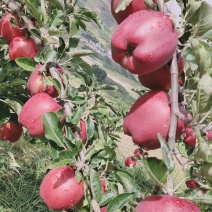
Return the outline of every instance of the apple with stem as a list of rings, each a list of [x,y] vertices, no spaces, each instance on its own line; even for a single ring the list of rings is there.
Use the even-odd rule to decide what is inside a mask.
[[[23,132],[23,130],[22,126],[17,123],[16,123],[12,121],[9,121],[5,123],[0,126],[0,140],[7,140],[12,143],[13,143],[19,140]]]
[[[171,107],[169,102],[170,98],[168,94],[163,91],[158,90],[154,90],[147,93],[140,97],[134,104],[124,119],[123,125],[124,133],[132,137],[134,143],[138,145],[143,148],[150,150],[160,148],[160,144],[158,138],[158,133],[166,140],[168,139],[168,135],[171,116]],[[185,129],[185,123],[180,119],[178,119],[176,137],[177,140],[182,134]]]
[[[44,93],[40,93],[33,96],[24,104],[18,117],[18,121],[26,128],[27,128],[30,135],[31,136],[35,138],[40,138],[44,136],[45,131],[44,126],[42,122],[42,116],[44,113],[51,112],[55,112],[59,111],[62,107],[51,97],[48,94]]]
[[[77,205],[80,202],[84,195],[84,185],[83,181],[77,182],[75,178],[75,174],[74,170],[70,167],[68,166],[64,166],[66,167],[53,168],[55,169],[50,170],[44,178],[40,186],[40,196],[50,209],[55,210],[66,210]]]
[[[18,36],[14,38],[13,38],[11,42],[10,41],[9,50],[9,56],[10,60],[14,60],[21,57],[34,58],[39,50],[39,48],[37,44],[35,42],[33,38],[28,38],[24,36]]]
[[[0,21],[0,35],[6,40],[8,44],[11,42],[14,37],[23,36],[25,35],[26,31],[21,29],[22,27],[19,19],[17,15],[10,13],[8,13],[4,15]]]
[[[39,93],[46,93],[52,97],[54,97],[54,98],[58,96],[58,92],[56,88],[54,86],[50,85],[45,85],[44,79],[45,75],[46,77],[51,76],[50,72],[48,70],[44,70],[44,72],[41,72],[43,65],[37,65],[35,68],[35,69],[30,76],[27,83],[27,88],[30,93],[31,97],[32,96]],[[58,72],[63,73],[65,72],[60,68],[57,68]]]
[[[112,36],[111,41],[111,45],[112,57],[114,61],[118,63],[129,71],[134,74],[143,75],[155,71],[159,69],[168,63],[171,59],[176,49],[178,42],[178,34],[174,27],[172,22],[170,18],[165,14],[161,12],[150,10],[142,10],[132,14],[123,21],[115,30]]]

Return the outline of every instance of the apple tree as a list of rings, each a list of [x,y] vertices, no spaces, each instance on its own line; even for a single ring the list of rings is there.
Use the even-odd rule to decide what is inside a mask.
[[[41,142],[51,148],[52,159],[47,167],[49,171],[41,182],[40,195],[49,208],[55,210],[73,210],[101,212],[130,211],[153,211],[152,207],[165,211],[178,211],[179,206],[186,211],[201,211],[196,204],[189,202],[211,204],[211,166],[212,94],[212,66],[210,42],[212,38],[211,7],[207,2],[190,0],[176,3],[181,10],[180,22],[174,19],[163,0],[153,1],[111,0],[111,11],[119,25],[115,30],[111,38],[112,59],[137,76],[142,85],[150,89],[145,93],[137,91],[141,95],[127,114],[117,108],[115,102],[109,102],[102,96],[102,91],[116,89],[112,86],[99,84],[92,68],[82,57],[93,55],[93,51],[82,48],[80,44],[80,33],[87,30],[87,25],[101,28],[101,22],[97,14],[86,8],[79,8],[76,0],[1,0],[0,41],[0,52],[1,56],[0,95],[1,112],[0,117],[0,139],[15,142],[22,136],[26,141],[36,144]],[[153,196],[143,197],[139,188],[132,176],[123,170],[116,151],[119,138],[117,133],[122,131],[132,137],[133,142],[140,147],[130,159],[124,163],[131,167],[130,160],[137,166],[146,170],[155,185]],[[173,172],[177,161],[189,177],[181,180],[189,187],[183,194],[187,200],[177,197],[178,187],[174,185]],[[161,148],[163,159],[148,156],[148,151]],[[78,76],[81,82],[76,85],[74,76]],[[157,201],[153,204],[145,203]],[[135,160],[141,161],[138,165]]]

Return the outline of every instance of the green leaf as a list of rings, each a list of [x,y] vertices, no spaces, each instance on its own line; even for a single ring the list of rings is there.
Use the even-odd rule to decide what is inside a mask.
[[[46,53],[44,57],[45,63],[54,62],[56,58],[57,52],[51,49],[49,49]]]
[[[129,202],[133,200],[133,195],[130,193],[124,193],[122,194],[121,194],[114,198],[108,205],[107,212],[114,212],[122,209],[124,205],[129,204]]]
[[[56,9],[63,10],[63,7],[59,0],[45,0],[48,2],[49,6],[49,7],[51,10]]]
[[[88,140],[92,138],[95,132],[95,127],[93,119],[89,116],[87,122],[87,138]]]
[[[115,13],[117,13],[121,11],[124,11],[130,4],[133,0],[120,0],[115,10]]]
[[[146,171],[147,171],[151,178],[158,186],[163,187],[163,183],[167,180],[167,173],[168,171],[166,166],[164,162],[161,160],[155,157],[150,157],[148,158],[143,160],[144,166]]]
[[[205,113],[209,112],[212,108],[212,77],[208,74],[204,74],[206,75],[203,75],[198,84],[197,104],[197,106],[199,113]]]
[[[99,203],[100,206],[103,206],[108,204],[111,200],[115,198],[117,194],[113,192],[104,192],[106,193],[102,194],[101,199]]]
[[[72,124],[77,124],[81,118],[82,117],[82,113],[83,111],[81,107],[78,107],[78,108],[74,110],[73,115],[71,121]]]
[[[93,196],[97,202],[100,202],[101,198],[101,193],[102,187],[100,177],[98,173],[98,172],[93,169],[90,169],[90,179],[91,189]]]
[[[55,9],[56,10],[53,10],[51,15],[49,16],[50,20],[49,25],[50,23],[49,31],[49,33],[50,35],[52,30],[54,33],[55,36],[55,31],[57,32],[59,27],[61,26],[64,20],[64,15],[63,11]],[[62,33],[59,30],[58,34]]]
[[[22,108],[22,104],[19,100],[14,97],[10,97],[10,99],[1,100],[0,98],[0,102],[1,101],[6,104],[14,111],[17,113],[18,116]]]
[[[205,162],[212,163],[212,153],[209,143],[204,141],[200,141],[199,145],[196,147],[194,155],[194,158],[197,159],[203,160]]]
[[[37,4],[39,3],[35,0],[25,0],[25,3],[26,5],[30,10],[32,14],[30,15],[33,15],[31,16],[35,18],[37,22],[40,27],[43,26],[42,21],[42,14],[40,10],[40,5]]]
[[[212,29],[212,21],[211,23],[212,17],[212,8],[207,2],[203,1],[202,0],[200,8],[194,13],[195,17],[196,23],[192,23],[194,24],[194,27],[192,29],[192,36],[198,37],[203,36],[210,30]],[[201,3],[199,2],[197,3],[193,3],[196,4]]]
[[[65,151],[59,152],[58,156],[59,157],[55,159],[50,163],[49,168],[50,169],[56,168],[62,166],[64,166],[68,164],[71,165],[75,163],[74,159],[71,158],[75,155],[77,154],[75,153],[71,150],[67,150]]]
[[[201,76],[205,74],[206,73],[210,73],[212,76],[212,51],[210,45],[208,43],[201,41],[197,39],[192,38],[191,40],[190,38],[191,46],[192,44],[192,49],[198,65],[198,68],[200,71]]]
[[[163,159],[170,174],[174,171],[175,165],[174,160],[173,160],[171,152],[167,142],[166,141],[160,134],[158,134],[158,138],[160,143],[163,157]]]
[[[6,122],[10,119],[10,111],[8,106],[2,102],[0,100],[0,109],[1,107],[0,114],[0,125],[1,125]]]
[[[78,33],[78,28],[76,23],[76,19],[72,16],[69,16],[69,38],[71,38],[77,35]]]
[[[50,112],[42,115],[42,122],[44,123],[45,129],[45,137],[50,140],[54,141],[59,147],[64,147],[63,141],[62,140],[63,136],[62,131],[62,125],[59,121],[57,116],[54,112]]]
[[[35,67],[35,63],[33,59],[24,57],[22,57],[15,60],[15,61],[17,65],[27,71],[34,71]]]
[[[77,50],[75,49],[73,50],[70,52],[69,51],[69,55],[71,58],[78,57],[87,56],[95,53],[91,50]]]
[[[145,0],[144,2],[147,7],[153,10],[157,11],[157,4],[154,3],[153,0]]]
[[[135,197],[137,198],[141,198],[141,194],[139,190],[138,191],[138,187],[137,185],[133,179],[129,174],[122,172],[117,172],[116,174],[117,176],[121,182],[123,186],[126,191],[126,192],[130,193],[134,193]]]
[[[201,2],[199,2],[192,0],[188,6],[187,12],[185,16],[185,20],[189,23],[193,24],[194,26],[198,21],[198,17],[197,12],[201,5]]]

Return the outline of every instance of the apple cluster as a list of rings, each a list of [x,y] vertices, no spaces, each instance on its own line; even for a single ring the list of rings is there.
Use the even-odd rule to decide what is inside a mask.
[[[34,70],[31,74],[27,82],[26,87],[29,93],[29,99],[26,101],[18,115],[18,123],[11,121],[6,122],[0,126],[0,140],[8,140],[11,142],[17,142],[23,133],[23,126],[27,131],[32,138],[40,139],[45,136],[45,128],[42,119],[42,115],[49,112],[57,113],[58,111],[64,109],[59,97],[61,95],[54,85],[48,85],[45,80],[48,77],[52,77],[49,69],[46,64],[37,64]],[[40,195],[49,208],[56,210],[68,209],[69,208],[75,206],[80,202],[84,195],[84,185],[83,181],[77,182],[75,178],[75,171],[68,166],[53,169],[44,177],[40,189]],[[2,38],[4,38],[9,46],[9,60],[15,60],[22,57],[34,59],[40,48],[33,39],[27,36],[29,34],[25,28],[21,25],[19,17],[16,15],[8,12],[0,21],[0,33]],[[83,144],[85,144],[87,139],[87,130],[86,121],[80,119],[79,124],[80,128],[79,132],[79,136]],[[60,66],[54,66],[63,84],[62,76],[65,72]],[[105,192],[106,184],[104,180],[102,182],[102,192]],[[60,119],[61,124],[66,124],[62,116]]]
[[[165,13],[147,9],[145,4],[140,7],[137,5],[141,6],[140,1],[133,0],[126,9],[127,10],[116,13],[115,11],[119,1],[113,0],[111,4],[112,13],[119,24],[112,35],[111,42],[112,56],[115,61],[132,73],[138,75],[138,78],[142,85],[150,89],[150,91],[139,98],[134,104],[124,119],[123,127],[125,134],[132,136],[133,142],[143,148],[150,150],[160,148],[160,144],[158,138],[158,132],[167,140],[168,136],[171,114],[170,96],[167,93],[171,86],[170,62],[177,47],[178,39],[178,34],[173,25],[172,21]],[[185,124],[182,120],[178,119],[177,132],[177,140],[185,130]],[[183,57],[178,56],[178,71],[180,75],[183,71],[184,63]],[[186,114],[185,109],[181,107],[181,112]]]
[[[141,84],[151,90],[146,93],[138,98],[138,99],[131,108],[124,119],[123,124],[124,133],[132,137],[133,142],[140,147],[135,152],[133,157],[129,156],[125,161],[125,165],[131,167],[135,166],[138,160],[142,155],[144,150],[152,150],[160,148],[160,143],[158,137],[158,133],[166,140],[168,140],[169,129],[171,120],[171,108],[169,91],[171,87],[171,78],[170,69],[172,58],[177,49],[178,41],[178,33],[175,28],[173,23],[169,16],[162,12],[148,9],[144,1],[136,0],[132,0],[126,7],[124,11],[120,5],[122,1],[116,0],[111,0],[111,11],[118,25],[111,37],[111,50],[113,60],[133,74],[136,74]],[[183,208],[183,211],[191,211],[200,212],[199,208],[192,203],[173,196],[149,196],[139,203],[135,210],[136,212],[145,211],[179,211],[179,208]],[[183,141],[193,148],[196,144],[196,138],[192,128],[187,126],[185,122],[178,118],[177,122],[176,139],[178,139],[185,131],[186,135]],[[184,60],[179,54],[177,59],[178,71],[178,77],[182,74],[184,67]],[[179,105],[180,112],[186,116],[188,116],[183,106]]]

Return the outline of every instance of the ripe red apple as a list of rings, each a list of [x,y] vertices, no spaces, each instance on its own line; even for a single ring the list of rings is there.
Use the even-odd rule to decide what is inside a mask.
[[[86,122],[82,120],[80,120],[80,137],[83,143],[85,143],[87,139],[87,129]]]
[[[148,73],[149,74],[139,75],[138,78],[139,80],[142,85],[150,89],[151,90],[162,90],[166,92],[168,92],[171,87],[171,79],[170,66],[168,65],[166,65],[161,68],[155,71]],[[184,66],[184,61],[182,57],[179,57],[178,62],[178,72],[179,76],[182,74]]]
[[[127,157],[125,161],[125,165],[129,167],[133,167],[136,166],[137,162],[136,159],[132,158],[134,157],[128,156],[130,157]]]
[[[138,11],[147,9],[147,7],[144,2],[144,0],[132,0],[132,1],[127,7],[124,11],[119,11],[117,14],[115,11],[117,7],[120,2],[120,0],[112,0],[111,3],[111,11],[113,16],[119,25],[123,20],[124,20],[130,15]]]
[[[212,130],[207,130],[206,133],[206,137],[208,141],[212,140]]]
[[[128,17],[117,27],[112,36],[111,43],[112,57],[115,61],[134,74],[143,75],[154,71],[159,69],[169,62],[173,55],[176,49],[178,41],[178,34],[174,28],[171,20],[168,16],[161,12],[150,10],[142,10],[132,14]]]
[[[184,141],[187,145],[191,147],[195,147],[196,143],[196,137],[195,133],[191,127],[186,127],[186,131],[185,129],[186,135],[185,133]]]
[[[193,203],[175,196],[161,195],[155,195],[151,196],[148,196],[143,199],[137,206],[135,209],[135,212],[157,212],[155,211],[162,212],[201,212],[201,211],[198,207],[198,206]]]
[[[192,179],[190,180],[188,180],[184,183],[186,183],[187,188],[194,189],[199,187],[198,183],[194,180]]]
[[[134,151],[134,155],[139,158],[141,158],[141,157],[143,154],[143,150],[139,148],[140,149],[135,149]]]
[[[124,120],[123,126],[125,134],[132,136],[134,143],[140,146],[149,150],[154,149],[160,148],[160,144],[158,138],[158,133],[167,140],[168,136],[170,121],[171,114],[171,110],[169,100],[169,95],[163,91],[155,90],[156,91],[151,91],[145,94],[138,99],[134,104],[128,113]],[[177,140],[181,136],[185,128],[185,124],[182,120],[178,119],[177,131],[176,136]]]
[[[12,143],[18,141],[20,138],[23,132],[22,126],[21,126],[18,124],[11,121],[9,121],[5,123],[0,126],[0,140],[7,140]]]
[[[46,93],[52,97],[57,97],[58,95],[58,93],[55,87],[53,86],[46,86],[44,82],[44,76],[40,71],[40,70],[43,65],[38,65],[32,73],[27,83],[27,88],[29,91],[31,96],[32,96],[39,93]],[[51,76],[51,74],[47,71],[45,71],[45,76]],[[63,70],[58,68],[58,69],[61,73],[65,73],[64,72]]]
[[[107,206],[106,206],[102,208],[99,210],[102,212],[107,212]]]
[[[10,43],[9,50],[9,54],[10,60],[14,60],[18,58],[23,57],[34,58],[39,50],[39,48],[35,42],[33,38],[28,38],[24,36],[19,36],[14,38],[13,38],[11,42]]]
[[[29,133],[31,137],[39,138],[44,136],[44,126],[42,122],[42,116],[44,113],[51,112],[56,112],[61,109],[61,105],[60,105],[51,97],[48,94],[44,93],[40,93],[33,96],[26,102],[22,108],[18,118],[18,120],[23,126],[27,128]]]
[[[14,37],[20,36],[24,36],[26,32],[27,31],[21,30],[22,27],[20,23],[19,19],[16,15],[11,13],[6,13],[0,21],[0,32],[1,36],[7,41],[8,45]],[[14,25],[12,24],[13,23],[14,23]],[[12,23],[11,22],[12,21]]]
[[[73,169],[68,166],[64,166],[66,167],[61,167],[53,169],[47,173],[42,182],[40,188],[40,195],[41,197],[50,209],[57,210],[65,210],[72,207],[77,205],[83,197],[84,195],[84,184],[82,180],[79,184],[76,180],[75,177],[75,173]]]

